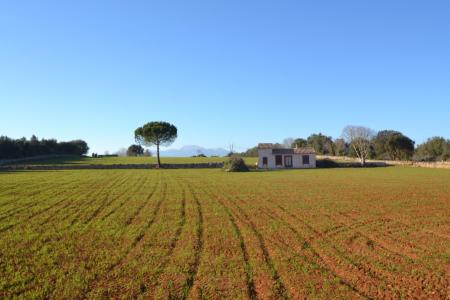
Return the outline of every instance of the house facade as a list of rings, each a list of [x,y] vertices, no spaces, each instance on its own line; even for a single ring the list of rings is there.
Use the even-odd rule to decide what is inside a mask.
[[[258,146],[258,169],[284,169],[297,168],[295,169],[304,168],[316,168],[316,155],[314,149],[309,147],[303,148],[281,148],[277,147],[273,144],[269,143],[260,143]]]

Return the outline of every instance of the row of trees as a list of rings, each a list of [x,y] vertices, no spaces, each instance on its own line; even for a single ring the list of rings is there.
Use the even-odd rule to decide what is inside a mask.
[[[358,126],[348,126],[343,129],[341,138],[336,139],[322,134],[312,134],[307,139],[301,138],[294,139],[290,138],[284,140],[282,145],[292,147],[304,147],[309,146],[314,148],[317,153],[322,155],[345,156],[358,157],[363,165],[367,159],[400,160],[431,161],[444,160],[450,160],[450,141],[440,137],[435,137],[431,138],[416,148],[413,140],[402,133],[394,130],[384,130],[377,132],[369,128]]]
[[[43,139],[39,140],[34,134],[29,140],[25,138],[18,139],[14,139],[4,136],[0,136],[0,159],[12,159],[36,156],[45,155],[83,155],[88,152],[89,148],[86,142],[82,140],[77,140],[66,142],[59,142],[55,139]]]
[[[450,161],[450,140],[442,137],[434,137],[429,139],[424,143],[418,146],[415,150],[414,159],[418,161]]]
[[[72,155],[82,155],[87,154],[89,148],[86,142],[78,140],[67,142],[59,142],[54,139],[45,139],[39,140],[34,134],[29,141],[25,138],[14,140],[5,136],[0,136],[0,159],[10,159],[43,155],[63,154]],[[140,127],[135,130],[135,139],[138,144],[132,145],[126,150],[126,155],[131,156],[140,156],[142,155],[151,156],[151,151],[143,149],[142,145],[147,146],[151,146],[155,145],[157,149],[157,157],[158,165],[160,165],[160,158],[159,154],[160,146],[169,146],[177,137],[177,128],[173,125],[169,123],[160,121],[161,122],[149,122]]]

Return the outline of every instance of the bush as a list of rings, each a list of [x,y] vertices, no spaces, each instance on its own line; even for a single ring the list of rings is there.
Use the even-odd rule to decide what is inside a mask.
[[[144,152],[144,148],[140,145],[139,145],[134,144],[129,146],[126,152],[126,155],[130,157],[131,156],[138,156],[143,155]]]
[[[249,169],[245,163],[245,161],[240,157],[230,157],[230,159],[224,164],[225,171],[232,172],[247,172],[250,170]]]

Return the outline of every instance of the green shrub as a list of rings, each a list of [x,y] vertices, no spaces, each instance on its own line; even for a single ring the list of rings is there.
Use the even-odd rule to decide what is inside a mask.
[[[244,160],[240,157],[230,157],[230,159],[225,163],[224,167],[225,171],[232,172],[248,172],[249,170],[248,166],[246,165]]]

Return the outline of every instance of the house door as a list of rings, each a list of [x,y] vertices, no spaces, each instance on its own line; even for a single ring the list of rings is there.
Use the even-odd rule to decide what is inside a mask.
[[[290,156],[284,156],[284,160],[285,164],[284,164],[286,168],[292,168],[293,164],[292,166],[292,156],[288,155]]]

